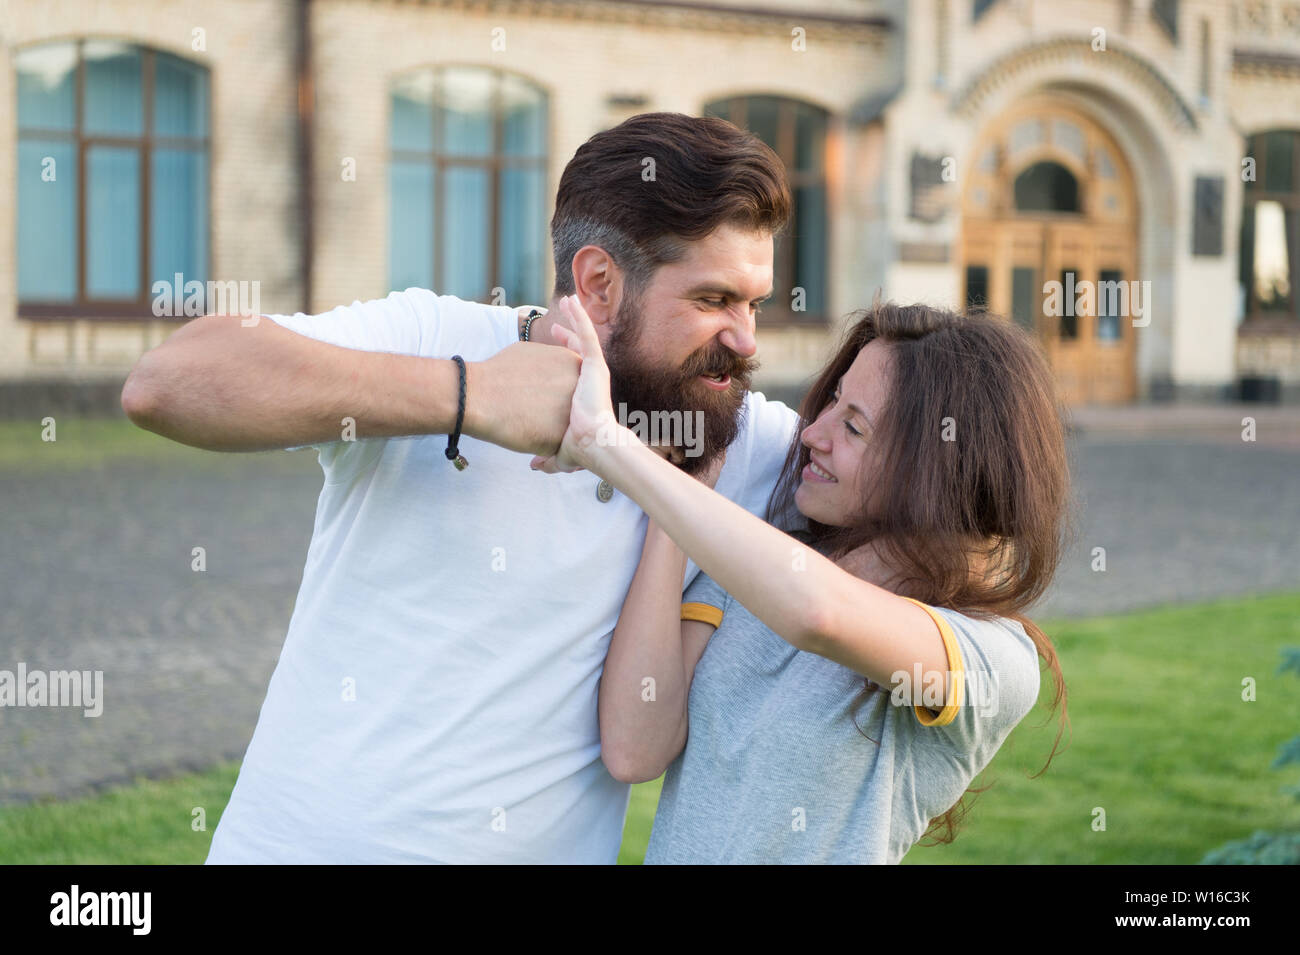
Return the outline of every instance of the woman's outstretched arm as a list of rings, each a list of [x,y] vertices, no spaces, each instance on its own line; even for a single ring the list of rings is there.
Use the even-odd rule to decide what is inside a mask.
[[[580,305],[566,297],[559,308],[572,326],[554,325],[556,338],[581,355],[583,361],[567,434],[556,457],[537,460],[543,470],[591,470],[607,480],[641,506],[698,566],[777,634],[797,648],[832,659],[883,686],[893,686],[897,672],[912,674],[918,663],[924,675],[947,673],[948,659],[936,625],[924,610],[907,600],[855,576],[676,468],[615,421],[610,400],[609,376],[595,331]],[[922,687],[914,685],[912,696],[918,702]]]

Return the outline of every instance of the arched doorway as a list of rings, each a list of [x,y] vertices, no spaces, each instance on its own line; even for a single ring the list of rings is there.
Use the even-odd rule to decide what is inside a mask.
[[[1136,282],[1137,206],[1131,170],[1113,139],[1088,115],[1049,96],[1025,100],[986,128],[978,143],[962,200],[962,271],[966,306],[982,306],[1013,319],[1040,337],[1059,382],[1064,400],[1071,404],[1128,402],[1136,396],[1135,331],[1131,319],[1146,302],[1134,302],[1129,293],[1142,291]]]

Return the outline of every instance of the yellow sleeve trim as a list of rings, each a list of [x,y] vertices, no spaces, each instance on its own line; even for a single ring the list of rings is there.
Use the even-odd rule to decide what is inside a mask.
[[[924,726],[945,726],[951,724],[955,718],[964,698],[964,667],[959,647],[950,625],[944,616],[930,606],[910,598],[905,598],[927,612],[938,628],[945,647],[948,663],[948,676],[951,688],[951,696],[944,708],[936,715],[924,706],[917,705],[914,707],[917,719]]]
[[[681,604],[681,619],[704,622],[710,624],[716,629],[720,624],[723,618],[723,612],[719,609],[704,603],[691,602]]]

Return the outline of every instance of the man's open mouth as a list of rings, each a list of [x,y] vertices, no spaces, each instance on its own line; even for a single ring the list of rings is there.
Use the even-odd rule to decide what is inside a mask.
[[[726,372],[716,374],[705,374],[699,376],[708,386],[717,390],[725,390],[731,386],[731,379],[730,374]]]

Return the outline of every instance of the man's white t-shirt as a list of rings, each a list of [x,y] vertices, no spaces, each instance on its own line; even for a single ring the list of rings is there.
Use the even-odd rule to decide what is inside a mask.
[[[621,492],[601,503],[591,472],[549,475],[529,469],[531,457],[463,436],[459,446],[470,467],[458,472],[445,457],[446,435],[366,439],[361,437],[317,445],[324,479],[300,589],[284,645],[229,804],[214,835],[207,863],[614,863],[618,853],[630,789],[610,776],[601,761],[597,698],[603,660],[643,546],[646,516]],[[353,349],[482,361],[518,339],[517,311],[412,289],[317,315],[268,316],[304,336]],[[752,392],[746,399],[745,420],[716,484],[719,492],[761,517],[798,423],[794,410]],[[684,588],[699,570],[689,563]]]

